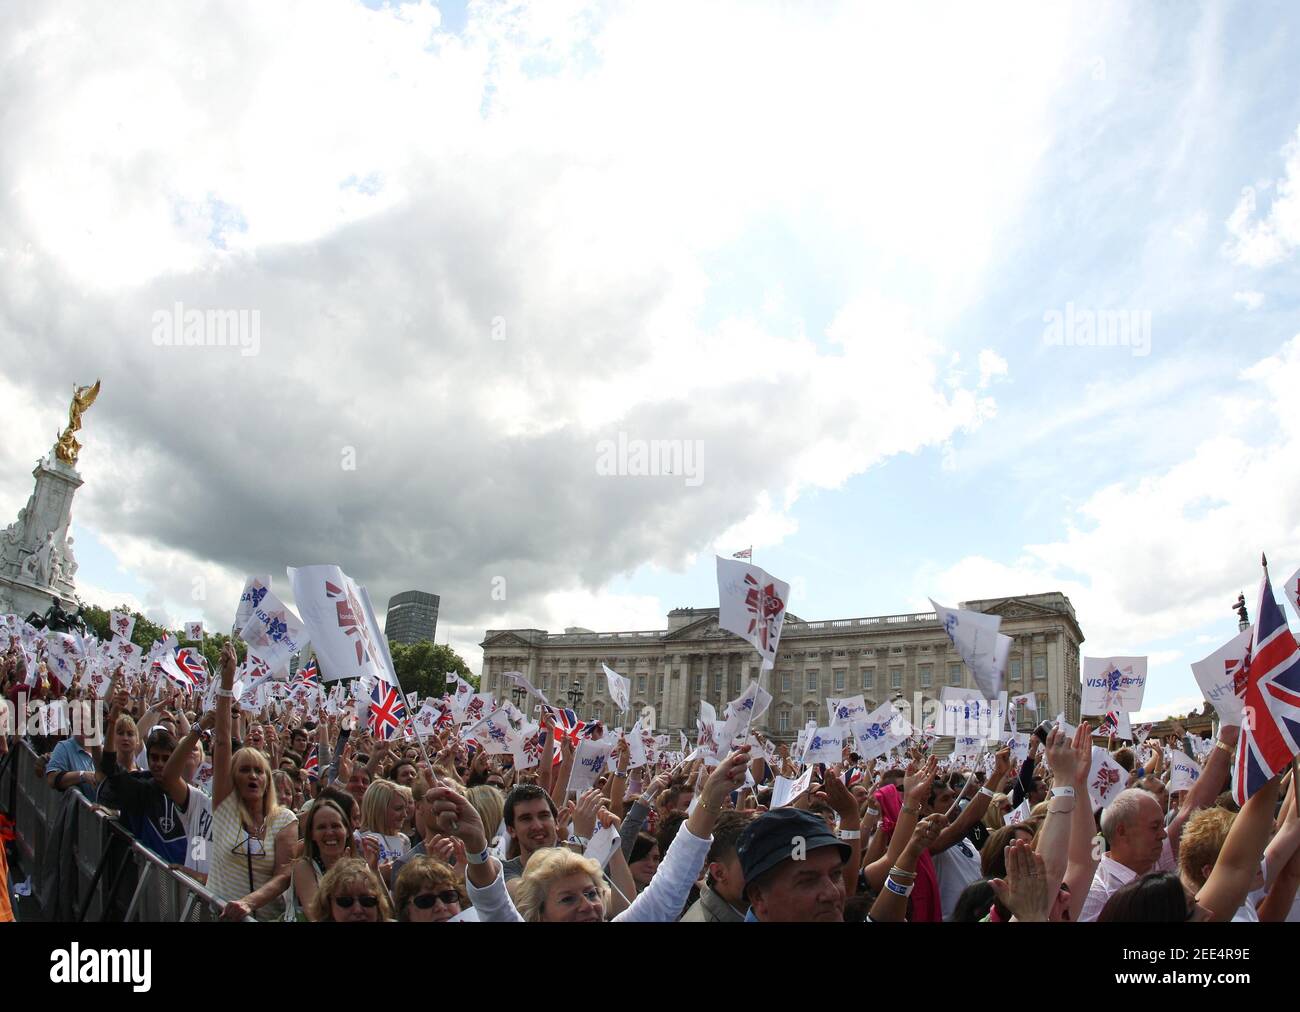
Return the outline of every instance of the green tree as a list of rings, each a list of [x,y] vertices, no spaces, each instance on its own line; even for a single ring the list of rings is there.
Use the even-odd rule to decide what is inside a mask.
[[[390,641],[389,645],[395,669],[404,692],[416,692],[422,698],[428,696],[441,696],[446,690],[446,675],[453,672],[472,684],[477,692],[480,680],[472,674],[466,662],[447,645],[423,641],[413,644],[404,644]]]

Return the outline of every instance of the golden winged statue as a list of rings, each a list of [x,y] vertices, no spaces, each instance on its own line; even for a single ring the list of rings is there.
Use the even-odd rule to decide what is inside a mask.
[[[74,392],[69,411],[69,423],[56,442],[55,452],[58,459],[70,465],[76,465],[81,445],[73,434],[81,429],[81,416],[95,401],[100,391],[100,379],[92,386],[74,386]]]

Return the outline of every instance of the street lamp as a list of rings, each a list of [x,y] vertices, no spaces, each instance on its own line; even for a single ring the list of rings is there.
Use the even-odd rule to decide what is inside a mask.
[[[511,693],[515,707],[518,708],[521,703],[528,693],[528,690],[521,686],[517,686],[511,689]]]
[[[566,693],[571,708],[576,713],[583,700],[584,693],[580,683],[577,680],[573,681],[570,689]]]

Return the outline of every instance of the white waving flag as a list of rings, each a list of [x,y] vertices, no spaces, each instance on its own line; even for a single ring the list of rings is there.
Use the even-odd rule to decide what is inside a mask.
[[[358,677],[381,681],[396,688],[398,684],[385,637],[381,631],[365,588],[351,579],[337,565],[314,565],[300,568],[286,567],[298,608],[311,639],[324,681]]]
[[[1140,710],[1147,676],[1147,659],[1144,655],[1131,657],[1083,658],[1083,698],[1081,708],[1082,713],[1135,712]]]
[[[834,727],[852,724],[863,719],[867,714],[864,696],[860,695],[844,698],[830,698],[826,700],[830,714],[830,724]]]
[[[1290,602],[1297,615],[1300,615],[1300,568],[1282,585],[1285,598]]]
[[[186,640],[192,642],[201,642],[204,638],[204,630],[202,620],[195,622],[188,622],[185,624]]]
[[[524,689],[533,696],[540,700],[543,705],[550,705],[549,701],[545,695],[532,684],[522,672],[513,671],[503,672],[503,677],[513,682]]]
[[[1032,692],[1011,697],[1009,701],[1010,708],[1014,712],[1016,707],[1023,705],[1026,711],[1031,711],[1037,713],[1036,693]]]
[[[249,652],[261,661],[273,673],[287,668],[291,657],[305,648],[308,642],[307,631],[302,621],[277,597],[268,591],[252,609],[249,619],[238,635],[247,643]]]
[[[1124,788],[1128,774],[1110,755],[1106,749],[1094,746],[1092,750],[1092,763],[1088,778],[1088,788],[1092,810],[1107,808]]]
[[[717,573],[719,593],[719,627],[739,636],[752,644],[762,657],[762,669],[773,668],[789,596],[789,585],[772,577],[760,568],[744,562],[717,557]]]
[[[234,624],[236,630],[242,629],[247,623],[254,609],[271,589],[271,575],[247,577],[237,608]]]
[[[1202,691],[1204,698],[1214,706],[1223,726],[1241,726],[1243,702],[1234,692],[1234,679],[1241,667],[1249,650],[1253,633],[1252,625],[1206,658],[1191,665],[1195,679]]]
[[[728,704],[726,711],[726,718],[716,740],[719,759],[734,740],[746,736],[753,720],[766,710],[771,701],[771,697],[759,684],[757,680],[752,680],[742,695]]]
[[[835,764],[843,760],[844,735],[848,727],[818,728],[810,734],[806,741],[801,761],[809,765],[818,763]]]
[[[1172,762],[1168,790],[1170,794],[1190,789],[1202,773],[1202,767],[1180,750],[1174,750],[1171,757]]]
[[[109,625],[112,634],[126,640],[130,639],[136,620],[134,616],[125,612],[111,611]]]
[[[893,704],[887,702],[869,714],[852,722],[850,726],[856,743],[855,750],[864,761],[879,757],[902,744],[913,734],[914,730]]]
[[[1012,640],[999,633],[1001,617],[963,609],[947,609],[930,599],[945,632],[969,669],[986,699],[996,698],[1001,686],[1002,676]]]
[[[629,701],[630,679],[620,675],[606,665],[601,664],[607,680],[610,697],[620,711],[625,713],[629,708]]]

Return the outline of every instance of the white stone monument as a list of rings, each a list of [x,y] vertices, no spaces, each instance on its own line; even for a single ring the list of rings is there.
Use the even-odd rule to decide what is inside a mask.
[[[38,461],[34,470],[35,489],[15,521],[0,533],[0,613],[12,612],[25,616],[33,611],[42,616],[57,599],[70,612],[76,599],[74,578],[77,566],[73,550],[74,539],[69,536],[73,495],[84,482],[75,466],[80,445],[72,434],[80,428],[80,415],[93,402],[99,391],[98,381],[94,387],[75,387],[69,424],[47,456]]]

